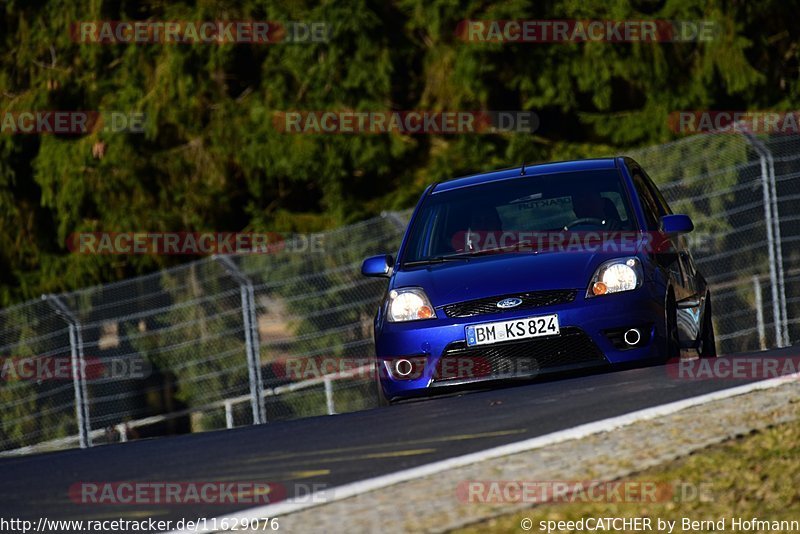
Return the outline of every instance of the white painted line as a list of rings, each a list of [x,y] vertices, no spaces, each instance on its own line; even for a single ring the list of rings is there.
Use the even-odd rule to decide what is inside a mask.
[[[800,379],[800,372],[714,392],[653,407],[555,432],[541,436],[439,461],[397,472],[351,483],[325,490],[321,493],[239,511],[207,522],[219,524],[223,518],[243,520],[253,520],[266,517],[274,518],[345,499],[400,483],[432,475],[455,468],[461,467],[487,460],[532,450],[571,440],[584,438],[592,435],[615,430],[635,423],[654,419],[675,413],[688,408],[760,390],[774,388]],[[216,532],[220,529],[174,531],[168,534],[198,532]]]

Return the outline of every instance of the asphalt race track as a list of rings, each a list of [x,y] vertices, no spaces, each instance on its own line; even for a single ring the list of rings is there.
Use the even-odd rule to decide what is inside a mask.
[[[253,505],[243,504],[233,506],[213,504],[158,506],[151,505],[75,504],[68,496],[70,486],[79,482],[144,481],[161,482],[276,482],[301,493],[315,483],[332,487],[565,429],[570,427],[742,384],[742,380],[677,380],[668,366],[656,366],[521,385],[397,405],[387,408],[267,424],[261,426],[100,446],[86,450],[75,450],[0,459],[0,515],[36,521],[42,516],[52,519],[181,519],[212,518]],[[795,355],[793,348],[752,354],[757,357]]]

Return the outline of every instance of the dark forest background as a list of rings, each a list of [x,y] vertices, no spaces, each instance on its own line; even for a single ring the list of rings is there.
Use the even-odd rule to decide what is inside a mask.
[[[794,110],[800,102],[798,1],[642,0],[513,0],[502,2],[461,0],[333,1],[131,1],[7,0],[0,4],[0,110],[113,110],[147,115],[143,133],[93,132],[84,136],[0,134],[0,305],[147,272],[193,258],[154,256],[95,256],[68,253],[67,236],[84,231],[317,231],[361,220],[385,210],[410,207],[427,183],[469,173],[528,162],[607,154],[676,139],[667,118],[675,110]],[[535,110],[541,125],[534,134],[458,135],[293,135],[279,132],[271,121],[276,110]],[[217,20],[328,21],[333,31],[326,43],[258,45],[141,45],[76,43],[70,36],[71,23],[89,20]],[[721,30],[714,41],[682,43],[586,43],[532,44],[466,43],[455,34],[462,19],[604,19],[713,20]]]

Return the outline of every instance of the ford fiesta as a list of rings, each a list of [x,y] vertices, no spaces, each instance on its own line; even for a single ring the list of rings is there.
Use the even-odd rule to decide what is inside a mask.
[[[428,186],[416,206],[397,255],[379,255],[363,261],[362,275],[389,278],[388,288],[374,321],[379,398],[384,402],[511,379],[529,379],[546,373],[673,359],[682,356],[716,357],[709,290],[687,247],[686,235],[694,229],[689,216],[675,214],[642,168],[628,157],[541,164],[464,177]]]

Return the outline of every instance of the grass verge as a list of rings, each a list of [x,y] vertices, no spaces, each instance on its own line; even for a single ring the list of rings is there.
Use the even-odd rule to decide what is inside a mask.
[[[529,532],[547,532],[540,527],[540,521],[575,521],[592,518],[651,518],[652,529],[638,532],[669,532],[667,527],[659,531],[657,519],[675,522],[673,532],[719,532],[721,525],[725,532],[799,532],[800,528],[790,529],[791,525],[774,523],[780,521],[800,521],[800,421],[779,425],[710,447],[670,463],[645,471],[627,479],[644,485],[655,482],[659,489],[657,502],[609,502],[612,498],[594,498],[579,494],[573,495],[571,502],[546,503],[534,506],[521,512],[501,516],[454,531],[459,534],[474,534],[490,532],[525,532],[521,525],[526,518],[531,520]],[[584,522],[584,529],[567,525],[552,532],[589,532]],[[741,523],[735,529],[734,517],[747,522],[756,518],[770,523]],[[713,524],[684,523],[684,518],[694,521],[713,521]],[[613,532],[637,532],[631,528],[607,530]],[[674,491],[663,491],[665,487]]]

